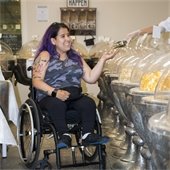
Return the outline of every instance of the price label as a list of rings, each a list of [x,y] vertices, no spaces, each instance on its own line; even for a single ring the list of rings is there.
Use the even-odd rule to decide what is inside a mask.
[[[159,26],[155,26],[154,24],[153,29],[152,36],[153,38],[157,38],[160,39],[161,35],[161,28]]]

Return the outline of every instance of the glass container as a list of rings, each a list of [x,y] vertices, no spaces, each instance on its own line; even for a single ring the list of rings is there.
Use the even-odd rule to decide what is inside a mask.
[[[28,67],[32,66],[32,64],[34,60],[37,50],[39,46],[39,43],[38,36],[34,35],[33,37],[32,35],[32,40],[24,44],[23,45],[19,51],[18,53],[17,60],[17,64],[20,65],[22,70],[25,77],[31,77],[31,71],[28,70]]]
[[[152,139],[151,137],[153,148],[152,156],[154,161],[155,167],[158,169],[163,169],[168,170],[170,166],[170,151],[169,153],[170,147],[170,123],[169,125],[170,119],[170,102],[169,100],[167,110],[156,114],[151,117],[148,122],[148,127],[152,134]]]
[[[161,112],[157,114],[156,114],[149,119],[148,126],[150,130],[158,134],[158,135],[162,135],[167,136],[170,138],[170,123],[169,125],[170,119],[170,101],[169,99],[167,110],[163,112]]]
[[[98,42],[92,46],[89,50],[89,54],[90,58],[99,58],[99,55],[97,54],[99,54],[103,51],[109,48],[110,48],[110,44],[108,42],[102,41],[100,41]]]
[[[39,43],[38,36],[34,35],[33,37],[32,35],[32,40],[22,45],[22,46],[18,53],[18,59],[23,59],[34,58],[36,54],[37,49],[39,45]]]
[[[118,76],[118,71],[119,67],[124,60],[127,56],[126,52],[127,52],[125,48],[121,48],[119,52],[113,59],[107,60],[105,65],[105,69],[110,70],[108,71],[112,74],[114,74]]]
[[[91,60],[91,61],[93,64],[93,66],[97,63],[99,59],[106,50],[107,52],[110,48],[110,46],[109,42],[106,42],[102,40],[103,41],[100,41],[93,45],[89,50],[89,56]]]
[[[170,97],[170,68],[168,67],[162,74],[162,75],[159,80],[155,90],[155,99],[159,99],[168,100]]]
[[[11,78],[13,73],[13,69],[15,62],[15,56],[14,56],[11,48],[5,43],[1,41],[0,42],[0,64],[4,78],[7,79]]]
[[[170,68],[167,68],[162,74],[155,89],[154,95],[150,96],[143,97],[142,100],[143,103],[146,104],[146,108],[146,112],[149,112],[149,115],[152,115],[161,111],[165,111],[166,108],[167,110],[168,101],[170,98]],[[149,108],[148,110],[147,108],[148,106]]]
[[[135,127],[140,137],[145,141],[148,146],[149,150],[152,152],[153,148],[150,137],[151,135],[148,131],[147,123],[150,116],[154,114],[157,111],[165,108],[166,104],[162,106],[163,105],[160,105],[152,104],[145,100],[145,103],[143,99],[144,97],[148,97],[148,100],[152,98],[150,97],[153,96],[155,91],[156,85],[157,85],[163,71],[168,65],[168,61],[169,59],[168,54],[164,54],[157,52],[155,53],[151,53],[150,52],[151,56],[144,57],[144,59],[140,61],[138,65],[137,66],[140,70],[133,75],[135,77],[133,79],[137,78],[138,82],[139,81],[139,86],[140,87],[132,88],[129,90],[129,94],[127,95],[128,101],[127,99],[128,105],[132,106],[131,107],[131,117]],[[141,77],[140,79],[137,77],[138,75]],[[132,81],[132,76],[131,79]]]
[[[86,47],[84,47],[86,46],[82,44],[75,39],[72,44],[73,49],[77,51],[79,53],[80,53],[81,56],[85,59],[89,59],[89,53]]]
[[[144,72],[141,77],[140,84],[140,90],[143,91],[150,92],[154,92],[157,84],[164,70],[168,67],[169,67],[170,63],[169,58],[170,60],[170,53],[165,53],[167,54],[164,54],[155,58],[154,62],[147,68],[144,71]]]
[[[135,52],[135,50],[130,50],[127,55],[127,56],[123,61],[119,67],[118,73],[119,77],[119,81],[129,81],[131,76],[132,70],[133,68],[139,60],[140,59]]]
[[[155,60],[158,57],[155,52],[149,51],[147,51],[149,52],[145,54],[134,67],[132,71],[131,78],[130,76],[130,81],[134,83],[140,83],[140,80],[142,76],[146,70]]]

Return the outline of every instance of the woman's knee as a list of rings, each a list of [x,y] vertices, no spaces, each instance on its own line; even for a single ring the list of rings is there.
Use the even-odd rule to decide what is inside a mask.
[[[78,104],[78,107],[81,107],[86,110],[96,110],[96,103],[95,102],[91,97],[87,96],[83,96],[83,97]]]
[[[84,96],[87,101],[93,105],[96,106],[96,104],[94,100],[93,98],[92,100],[92,98],[88,96]]]

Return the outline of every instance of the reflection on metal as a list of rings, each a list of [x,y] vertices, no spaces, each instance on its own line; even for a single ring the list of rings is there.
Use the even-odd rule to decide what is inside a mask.
[[[8,97],[7,97],[9,93],[9,85],[7,81],[0,81],[0,107],[6,118],[8,121]]]

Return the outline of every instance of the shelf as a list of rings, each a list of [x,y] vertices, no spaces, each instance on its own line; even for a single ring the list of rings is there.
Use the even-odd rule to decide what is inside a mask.
[[[60,8],[61,12],[61,22],[62,22],[69,26],[71,35],[96,35],[96,8]]]

